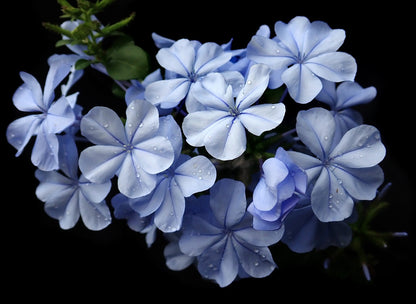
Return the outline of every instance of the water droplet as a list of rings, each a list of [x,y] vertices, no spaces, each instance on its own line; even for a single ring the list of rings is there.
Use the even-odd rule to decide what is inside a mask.
[[[333,194],[329,194],[329,199],[332,199],[333,198]]]
[[[252,83],[251,79],[250,81],[249,79],[247,82],[247,85],[251,85]]]
[[[131,122],[130,124],[129,122],[128,127],[130,127],[131,129],[132,125]]]
[[[107,124],[106,122],[103,126],[105,127],[103,128],[108,128],[109,126],[108,122]]]
[[[142,128],[143,127],[143,123],[140,123],[139,126],[139,128]]]
[[[259,266],[259,262],[255,262],[254,265],[255,267]]]
[[[135,109],[134,106],[129,107],[132,109],[130,110],[134,110]]]
[[[202,176],[199,176],[198,179],[201,180],[202,180]]]
[[[280,50],[278,49],[276,49],[276,54],[280,54]]]
[[[153,150],[156,151],[157,151],[157,147],[155,146],[153,146]]]
[[[271,108],[274,109],[277,107],[274,105],[272,105]]]
[[[324,140],[328,140],[328,136],[324,136]]]
[[[229,128],[230,126],[230,124],[226,124],[226,128]]]

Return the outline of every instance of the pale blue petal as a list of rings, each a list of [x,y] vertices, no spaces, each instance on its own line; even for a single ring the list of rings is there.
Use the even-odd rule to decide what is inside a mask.
[[[174,158],[174,153],[173,148],[169,141],[165,137],[159,136],[154,137],[146,140],[139,143],[135,145],[132,151],[134,157],[135,165],[138,166],[148,173],[152,174],[156,174],[161,172],[167,169],[172,165]]]
[[[375,127],[368,125],[361,125],[346,132],[339,143],[333,150],[330,155],[333,163],[350,168],[363,168],[375,166],[382,161],[386,154],[386,150],[380,139],[380,133]]]
[[[222,74],[218,73],[211,73],[199,81],[194,85],[192,90],[194,95],[198,102],[205,106],[205,107],[228,112],[231,108],[235,108],[235,102],[234,102],[232,86],[228,84]]]
[[[277,104],[264,104],[252,106],[248,108],[241,112],[238,118],[247,130],[251,133],[257,136],[261,135],[263,132],[271,130],[277,127],[283,120],[285,113],[286,109],[283,103],[279,103]]]
[[[155,105],[159,105],[163,108],[172,108],[178,105],[185,97],[188,94],[191,84],[190,80],[187,78],[175,78],[173,79],[169,79],[157,81],[150,84],[146,87],[145,92],[145,99]]]
[[[198,262],[198,270],[203,277],[206,278],[215,280],[219,285],[220,287],[224,287],[232,283],[232,282],[236,277],[238,273],[239,266],[238,259],[234,247],[232,243],[231,238],[226,237],[219,242],[215,244],[207,250],[199,257]]]
[[[212,42],[208,42],[201,45],[197,50],[195,62],[194,66],[194,70],[197,75],[204,75],[217,69],[223,65],[231,59],[232,55],[230,52],[224,52],[222,48],[217,44]]]
[[[79,166],[81,171],[85,176],[89,180],[94,182],[101,183],[105,182],[113,177],[119,169],[125,158],[127,154],[124,148],[120,147],[112,146],[92,146],[87,148],[81,152],[79,160]]]
[[[40,182],[37,188],[35,194],[38,199],[44,202],[56,203],[60,204],[61,201],[67,201],[74,191],[76,187],[74,181],[62,175],[56,171],[46,171],[36,170],[35,175]]]
[[[354,202],[343,187],[343,183],[339,181],[340,179],[332,173],[330,169],[325,168],[321,173],[321,174],[316,181],[311,194],[311,205],[314,212],[318,219],[323,222],[340,221],[350,216],[354,206]]]
[[[163,201],[165,197],[167,191],[170,184],[170,178],[163,178],[156,182],[156,185],[154,189],[150,194],[130,200],[129,203],[132,209],[139,213],[142,217],[148,216],[152,214],[159,208]]]
[[[80,126],[82,135],[86,137],[90,141],[95,144],[100,145],[107,145],[120,146],[127,144],[127,140],[124,126],[117,113],[107,107],[97,106],[93,108],[82,118]]]
[[[58,217],[60,228],[65,230],[73,228],[78,221],[80,216],[79,197],[79,192],[77,191],[73,191],[73,193],[69,198],[69,200],[65,202],[65,208],[61,211],[65,211]],[[51,205],[47,204],[45,204],[45,212],[48,213],[48,210],[49,212]],[[46,207],[46,205],[48,205],[48,207]]]
[[[332,145],[335,127],[335,120],[330,112],[322,108],[313,108],[306,111],[299,111],[297,117],[296,129],[299,137],[304,144],[310,149],[312,153],[319,157],[321,160],[325,160],[329,154]]]
[[[256,35],[252,37],[252,38],[247,47],[247,57],[254,62],[268,65],[271,69],[275,70],[279,70],[286,67],[295,62],[294,55],[286,48],[279,44],[275,41],[271,39],[262,36]]]
[[[183,195],[187,197],[191,196],[192,194],[206,190],[212,187],[216,179],[216,171],[215,167],[209,159],[204,156],[200,155],[188,160],[175,169],[175,174],[174,179],[182,191]]]
[[[194,261],[195,257],[190,256],[183,254],[180,250],[179,244],[176,242],[170,242],[164,249],[164,254],[166,261],[166,265],[170,270],[179,271],[184,269],[191,265]]]
[[[207,221],[206,219],[195,216],[191,216],[185,215],[183,222],[183,233],[179,241],[180,250],[184,253],[190,256],[199,256],[206,250],[224,237],[223,233],[223,229],[220,228]]]
[[[158,48],[167,48],[171,46],[172,46],[175,41],[171,39],[164,37],[158,34],[153,32],[151,36],[155,44]]]
[[[261,247],[251,246],[240,242],[237,238],[233,238],[232,241],[234,249],[238,257],[241,267],[251,276],[257,278],[262,278],[267,276],[277,267],[273,260],[270,250],[266,247]]]
[[[322,161],[318,159],[315,157],[302,153],[294,151],[288,151],[288,153],[292,159],[295,163],[297,165],[305,171],[307,175],[307,180],[310,181],[314,180],[320,173],[322,169],[323,165]]]
[[[327,80],[335,82],[346,81],[353,81],[357,70],[357,65],[355,59],[350,55],[346,53],[342,52],[332,52],[330,53],[325,53],[312,58],[308,58],[305,64],[312,72],[318,76]]]
[[[236,105],[238,110],[241,111],[245,110],[253,104],[261,97],[268,85],[269,81],[270,68],[264,64],[255,64],[250,67],[245,84],[239,93],[236,100]]]
[[[308,29],[305,33],[305,38],[303,46],[303,50],[307,57],[313,57],[323,53],[332,52],[336,51],[343,43],[345,39],[345,31],[341,29],[336,29],[332,30],[327,23],[320,21],[315,21],[310,24]]]
[[[246,138],[245,129],[240,120],[231,116],[227,116],[211,125],[205,138],[205,147],[208,153],[216,158],[224,161],[234,159],[242,155],[246,148]],[[209,112],[201,112],[205,114]]]
[[[175,156],[175,160],[177,160],[181,154],[183,143],[182,138],[182,134],[181,129],[175,120],[172,115],[168,115],[159,118],[159,128],[155,136],[161,136],[165,138],[169,141],[172,146]]]
[[[79,196],[79,208],[82,220],[85,226],[89,229],[95,231],[101,230],[108,226],[111,222],[111,214],[109,209],[105,201],[98,203],[93,203],[88,200],[81,194]]]
[[[59,163],[60,169],[69,177],[74,180],[78,180],[78,152],[75,140],[71,135],[66,134],[58,137],[59,145],[59,149],[58,153]]]
[[[39,115],[30,115],[17,119],[8,125],[6,133],[7,140],[13,147],[17,149],[16,157],[20,155],[23,151],[30,139],[33,135],[38,133],[38,129],[43,121],[42,117]]]
[[[13,102],[17,109],[21,111],[28,112],[38,112],[36,111],[42,112],[47,109],[43,105],[43,96],[42,89],[39,83],[32,75],[25,72],[20,72],[20,77],[25,83],[19,87],[15,92],[13,96]]]
[[[380,187],[384,180],[384,176],[383,171],[380,166],[376,166],[368,168],[335,168],[333,173],[338,179],[338,183],[342,182],[342,185],[349,194],[354,198],[360,200],[373,200],[376,196],[378,187]]]
[[[59,168],[59,161],[58,157],[59,145],[58,139],[56,135],[52,133],[48,133],[43,124],[42,124],[39,129],[34,146],[32,151],[31,158],[32,163],[40,169],[46,171],[55,170]]]
[[[377,91],[375,87],[362,88],[358,83],[354,82],[343,82],[338,86],[337,91],[338,98],[337,109],[341,109],[343,108],[350,107],[361,104],[365,104],[371,101],[376,97]]]
[[[244,84],[244,77],[240,72],[234,71],[222,71],[220,74],[223,76],[226,81],[226,83],[232,86],[233,96],[236,97],[240,91]]]
[[[181,228],[183,216],[185,211],[185,199],[183,194],[181,190],[173,179],[170,179],[170,183],[166,190],[165,196],[161,205],[155,213],[154,222],[157,227],[162,231],[166,233],[177,231]]]
[[[50,106],[48,113],[44,122],[46,129],[51,133],[59,133],[72,125],[75,121],[75,116],[74,112],[72,108],[65,97],[61,97],[61,98]]]
[[[160,65],[166,69],[174,72],[183,76],[188,77],[193,70],[195,59],[195,50],[193,44],[189,40],[185,39],[180,39],[174,43],[171,47],[167,48],[160,49],[156,56],[157,59]]]
[[[292,66],[282,73],[281,77],[282,81],[286,84],[288,91],[290,95],[295,101],[299,103],[304,104],[308,103],[314,99],[322,89],[322,83],[320,79],[315,75],[316,73],[309,68],[309,65],[296,63]]]
[[[245,187],[242,182],[225,178],[218,181],[210,190],[210,205],[214,215],[218,222],[222,224],[225,228],[229,228],[237,224],[241,220],[245,213],[246,207],[246,202]]]
[[[135,157],[132,153],[127,153],[125,159],[121,165],[120,170],[118,176],[118,188],[122,194],[126,195],[127,197],[134,198],[146,195],[152,191],[156,185],[156,176],[149,174],[142,170],[140,166],[139,166]]]
[[[304,50],[304,46],[305,36],[310,26],[310,21],[306,17],[302,16],[298,16],[290,20],[288,24],[279,21],[275,23],[274,28],[276,35],[276,39],[278,39],[283,46],[294,55],[297,55]]]
[[[277,190],[278,189],[269,187],[266,182],[264,177],[260,179],[260,180],[256,186],[253,193],[253,203],[256,209],[261,212],[262,211],[268,211],[275,207],[277,203]]]
[[[93,183],[88,180],[82,175],[79,180],[79,184],[80,190],[83,195],[89,201],[93,203],[98,203],[104,200],[106,196],[107,196],[111,189],[111,181],[109,181],[102,183]]]
[[[284,231],[284,226],[281,229],[270,231],[257,230],[249,226],[245,228],[233,231],[233,235],[240,240],[245,241],[243,242],[252,246],[258,246],[256,247],[265,246],[270,246],[278,242],[282,238]]]
[[[316,99],[320,101],[325,103],[330,106],[333,111],[337,108],[338,99],[336,87],[335,82],[330,81],[323,79],[322,80],[322,85],[323,85],[322,89],[318,95],[317,94]]]
[[[129,105],[126,110],[126,117],[127,117],[125,125],[126,133],[128,142],[133,146],[144,140],[149,138],[153,136],[156,132],[159,126],[159,115],[158,111],[154,105],[147,101],[143,100],[134,100]]]

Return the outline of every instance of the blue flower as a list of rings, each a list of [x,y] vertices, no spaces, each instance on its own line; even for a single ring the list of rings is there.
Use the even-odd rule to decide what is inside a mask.
[[[269,82],[269,68],[261,64],[256,64],[251,67],[244,86],[239,92],[237,98],[233,98],[233,89],[220,74],[212,73],[195,86],[195,96],[199,103],[203,105],[205,109],[190,113],[185,117],[182,125],[184,134],[188,143],[193,146],[198,147],[204,146],[209,154],[221,160],[229,160],[234,159],[241,155],[246,149],[246,138],[245,129],[257,136],[266,131],[273,129],[282,122],[285,112],[285,107],[282,103],[253,105],[262,95]]]
[[[383,159],[385,155],[385,148],[381,141],[379,132],[375,127],[368,125],[361,125],[353,128],[346,132],[341,139],[335,138],[336,124],[333,115],[328,111],[322,108],[313,108],[306,111],[299,111],[297,118],[296,129],[300,139],[316,157],[311,156],[303,153],[291,151],[289,153],[294,162],[306,171],[309,183],[314,184],[311,194],[311,205],[313,211],[320,221],[326,222],[343,220],[351,215],[355,200],[370,200],[374,199],[377,189],[382,183],[384,178],[382,169],[378,165]]]
[[[316,98],[318,100],[325,103],[330,106],[331,111],[334,116],[336,125],[336,137],[339,138],[348,131],[348,130],[361,124],[363,120],[361,114],[350,108],[353,106],[370,102],[375,98],[377,92],[374,87],[362,88],[357,82],[343,82],[336,87],[335,83],[323,80],[323,88]]]
[[[49,71],[47,75],[43,92],[39,83],[33,76],[21,71],[20,76],[24,83],[16,91],[13,96],[13,102],[16,108],[24,112],[35,112],[36,114],[25,116],[14,121],[7,127],[7,139],[9,143],[17,149],[16,157],[20,155],[33,135],[37,136],[32,152],[31,159],[32,163],[40,169],[46,171],[54,170],[59,168],[58,154],[59,146],[57,135],[72,125],[75,121],[75,115],[72,107],[66,96],[61,96],[56,102],[54,90],[69,73],[78,56],[72,55],[51,56]]]
[[[118,174],[118,187],[121,193],[133,198],[148,194],[155,188],[157,179],[156,175],[170,167],[174,159],[174,151],[170,140],[158,134],[159,124],[159,115],[157,109],[147,101],[141,100],[133,100],[127,108],[125,125],[114,111],[105,107],[95,107],[86,114],[81,121],[81,133],[95,145],[87,148],[80,154],[79,166],[84,175],[93,182],[103,182],[111,179],[114,175]]]
[[[334,82],[346,81],[347,80],[352,81],[355,76],[357,67],[354,58],[348,54],[336,51],[342,44],[345,38],[345,34],[344,30],[338,29],[332,30],[326,23],[319,21],[311,22],[305,17],[295,17],[287,24],[279,21],[275,23],[275,28],[276,37],[271,39],[258,35],[253,36],[247,48],[247,54],[248,58],[256,62],[266,64],[274,70],[281,70],[281,79],[286,85],[290,95],[297,103],[307,103],[316,97],[322,88],[322,78]]]
[[[330,246],[345,247],[350,244],[352,237],[352,230],[348,222],[354,217],[355,213],[349,218],[343,221],[329,222],[321,222],[314,213],[311,207],[309,195],[305,195],[298,203],[294,209],[288,215],[284,222],[285,228],[285,232],[281,241],[287,245],[292,251],[299,253],[303,253],[311,251],[314,249],[324,249]]]
[[[179,241],[179,248],[185,255],[197,257],[198,270],[203,277],[214,280],[222,287],[229,285],[238,276],[245,278],[249,276],[259,278],[268,276],[276,267],[270,251],[267,247],[279,241],[283,233],[283,229],[271,231],[259,231],[252,228],[252,216],[246,212],[246,198],[244,184],[238,181],[227,179],[221,179],[210,189],[209,207],[197,207],[198,212],[190,212],[185,215],[183,233]],[[201,198],[205,202],[206,198]]]
[[[175,155],[174,163],[166,170],[158,174],[156,185],[153,191],[148,195],[128,200],[129,207],[143,218],[148,217],[153,215],[153,221],[157,228],[164,232],[174,232],[181,228],[183,217],[185,210],[185,198],[189,197],[195,193],[209,189],[214,184],[216,177],[216,169],[209,159],[201,155],[192,158],[188,155],[180,154],[182,146],[181,132],[179,127],[171,116],[161,118],[161,124],[159,133],[170,138],[178,138],[174,147]]]
[[[81,215],[84,225],[91,230],[100,230],[108,226],[111,222],[111,216],[110,211],[104,200],[111,188],[111,182],[107,181],[102,183],[94,183],[88,180],[82,174],[78,179],[78,154],[76,146],[71,135],[59,136],[60,145],[59,156],[61,166],[62,174],[57,171],[45,171],[37,170],[35,174],[40,183],[36,190],[36,195],[41,201],[45,202],[44,208],[46,213],[53,218],[58,219],[61,229],[69,229],[75,226]]]
[[[278,148],[275,157],[267,159],[262,166],[262,177],[254,189],[253,198],[253,202],[249,205],[248,210],[253,216],[253,228],[260,230],[272,230],[280,228],[284,219],[296,205],[302,195],[305,194],[307,183],[307,177],[304,171],[294,164],[287,153],[283,148]]]
[[[165,68],[169,75],[168,79],[153,82],[146,87],[145,94],[145,98],[153,104],[158,106],[160,103],[161,108],[172,108],[178,105],[182,100],[186,98],[186,107],[189,112],[195,111],[198,107],[194,100],[193,91],[194,84],[199,82],[201,78],[214,71],[229,61],[232,55],[230,52],[224,52],[222,48],[218,44],[209,42],[201,45],[198,41],[190,41],[186,39],[180,39],[172,44],[169,48],[164,48],[160,49],[156,56],[160,65]],[[241,76],[238,72],[232,72],[223,73],[227,78],[231,82],[239,81]]]

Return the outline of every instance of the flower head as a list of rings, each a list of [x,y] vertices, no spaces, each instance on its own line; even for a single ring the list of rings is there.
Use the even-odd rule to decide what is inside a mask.
[[[295,206],[300,199],[301,195],[305,193],[307,184],[307,177],[303,170],[293,163],[286,151],[282,148],[278,148],[275,157],[267,159],[262,166],[262,176],[253,193],[253,202],[249,205],[248,210],[253,216],[253,228],[260,230],[272,230],[280,228],[284,219]]]
[[[211,155],[221,160],[229,160],[234,159],[241,155],[246,149],[246,138],[245,129],[254,134],[258,135],[274,128],[282,122],[285,112],[285,107],[282,103],[253,105],[261,96],[267,87],[269,79],[269,70],[266,65],[258,64],[250,68],[245,84],[239,92],[237,98],[233,98],[233,87],[229,85],[221,74],[213,73],[203,79],[195,88],[195,95],[199,103],[206,107],[202,110],[190,113],[185,117],[182,125],[184,134],[188,143],[197,147],[204,146]]]
[[[276,36],[272,39],[259,35],[254,35],[247,48],[247,54],[248,58],[256,62],[266,64],[274,70],[279,70],[281,73],[281,79],[287,86],[290,95],[297,103],[308,103],[322,90],[322,79],[337,82],[354,79],[357,67],[354,58],[348,54],[336,51],[342,44],[345,38],[345,32],[340,29],[333,30],[326,23],[319,21],[311,22],[305,17],[295,17],[287,24],[279,21],[275,23],[275,30]]]
[[[289,153],[294,162],[307,172],[309,183],[314,183],[311,195],[311,203],[312,209],[320,221],[326,222],[343,220],[351,215],[355,200],[370,200],[375,197],[377,189],[382,183],[384,178],[382,169],[377,164],[382,161],[385,155],[385,148],[380,139],[380,133],[375,127],[368,125],[361,125],[348,130],[341,139],[335,138],[336,123],[333,115],[328,111],[322,108],[313,108],[306,111],[299,111],[297,118],[296,129],[300,139],[316,157],[311,156],[303,153],[290,151]]]
[[[214,280],[222,287],[229,285],[237,276],[244,277],[264,277],[269,275],[276,267],[269,250],[267,246],[271,245],[279,241],[283,233],[283,229],[272,231],[257,231],[252,228],[252,216],[246,212],[246,200],[244,184],[238,181],[227,179],[221,179],[210,189],[209,205],[206,204],[206,197],[199,198],[194,204],[195,212],[191,209],[184,219],[184,228],[183,233],[179,240],[179,248],[185,255],[197,257],[198,265],[198,271],[206,278]],[[202,201],[200,206],[197,201]]]
[[[128,105],[126,112],[127,119],[125,125],[114,111],[105,107],[94,107],[83,118],[81,122],[81,133],[95,145],[87,148],[80,154],[79,166],[84,175],[90,180],[96,182],[103,182],[110,179],[116,174],[118,175],[118,187],[121,193],[129,197],[138,197],[150,193],[156,185],[156,174],[166,170],[172,164],[174,157],[172,143],[164,136],[159,135],[159,117],[157,109],[147,101],[135,100]]]

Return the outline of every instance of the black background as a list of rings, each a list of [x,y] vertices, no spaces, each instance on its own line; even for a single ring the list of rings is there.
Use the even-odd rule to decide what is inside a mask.
[[[274,23],[279,20],[286,22],[298,15],[307,16],[311,21],[320,20],[327,22],[331,27],[345,29],[347,38],[341,49],[355,57],[358,65],[356,80],[364,87],[375,86],[379,94],[371,104],[361,107],[365,122],[379,128],[388,153],[382,164],[386,182],[393,182],[386,198],[391,204],[376,222],[381,231],[407,231],[410,237],[393,240],[381,254],[371,283],[330,276],[318,266],[302,262],[302,255],[295,255],[294,261],[285,264],[285,259],[273,256],[280,268],[264,279],[248,279],[237,281],[222,290],[216,284],[203,280],[195,268],[191,267],[181,272],[170,271],[164,264],[163,249],[165,244],[161,236],[149,250],[142,235],[131,231],[123,221],[116,220],[103,231],[93,232],[86,229],[80,221],[73,230],[65,231],[60,229],[57,221],[48,217],[43,210],[43,203],[36,199],[35,190],[38,183],[33,174],[35,170],[29,159],[33,140],[18,159],[14,157],[15,149],[6,142],[5,131],[8,124],[22,115],[12,104],[12,95],[21,83],[18,73],[22,70],[32,74],[43,84],[48,68],[46,58],[55,53],[70,53],[65,47],[57,49],[53,46],[59,37],[43,28],[41,22],[61,23],[59,5],[51,1],[14,1],[2,8],[2,45],[1,126],[2,168],[1,241],[1,288],[15,298],[26,297],[60,300],[72,297],[83,299],[90,297],[130,297],[134,300],[159,300],[180,301],[194,297],[195,301],[211,297],[219,299],[223,296],[264,297],[277,302],[288,295],[290,299],[328,300],[357,299],[393,296],[400,299],[411,293],[415,285],[414,273],[415,209],[413,168],[414,164],[414,57],[414,25],[409,18],[411,7],[397,1],[373,2],[332,1],[328,3],[295,1],[288,3],[273,1],[208,1],[183,4],[120,0],[98,18],[104,23],[113,22],[127,16],[133,10],[138,15],[126,31],[154,58],[157,51],[151,39],[152,32],[174,39],[187,38],[207,42],[225,43],[234,37],[233,48],[245,47],[260,25],[267,24],[273,29]],[[113,98],[110,91],[111,81],[94,71],[88,71],[77,87],[80,92],[79,101],[85,108],[98,104],[117,108],[120,101]],[[192,289],[207,289],[192,296]]]

